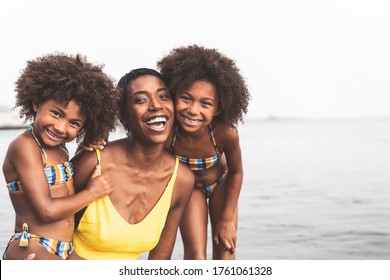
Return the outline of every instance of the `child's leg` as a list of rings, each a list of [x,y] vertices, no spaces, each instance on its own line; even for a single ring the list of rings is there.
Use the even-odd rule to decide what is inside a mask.
[[[206,259],[207,233],[207,201],[203,192],[198,189],[194,189],[191,196],[190,200],[183,215],[180,226],[180,230],[183,242],[184,248],[184,259],[197,260],[202,259]]]
[[[215,231],[217,225],[221,218],[222,213],[225,202],[226,196],[226,179],[221,181],[214,191],[210,198],[209,205],[210,218],[212,231],[212,238],[213,238]],[[221,241],[218,246],[213,241],[213,259],[218,260],[231,260],[236,259],[235,254],[231,254],[231,252],[225,248],[225,247]],[[238,210],[236,206],[234,221],[236,230],[237,229],[238,219]]]
[[[19,240],[14,240],[9,246],[7,251],[6,252],[6,258],[4,259],[11,260],[19,260],[24,259],[30,254],[34,252],[35,256],[34,260],[61,260],[63,259],[56,255],[51,253],[45,248],[38,241],[31,239],[29,242],[28,247],[25,248],[19,247]]]

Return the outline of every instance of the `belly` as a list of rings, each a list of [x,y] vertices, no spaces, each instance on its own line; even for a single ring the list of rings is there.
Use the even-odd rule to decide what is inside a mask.
[[[209,185],[217,181],[221,175],[225,172],[227,168],[226,164],[220,163],[219,161],[219,163],[207,169],[200,171],[194,171],[195,179],[195,187],[201,187]]]

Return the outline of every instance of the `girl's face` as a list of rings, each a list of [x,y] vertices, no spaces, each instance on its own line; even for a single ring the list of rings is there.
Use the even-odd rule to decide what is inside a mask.
[[[173,126],[174,120],[174,107],[173,102],[164,82],[155,76],[151,75],[144,75],[132,81],[129,88],[129,95],[127,103],[127,121],[131,131],[135,138],[142,139],[147,142],[151,141],[154,144],[159,143],[163,143],[166,141]]]
[[[34,124],[35,133],[42,145],[45,145],[49,147],[53,147],[73,140],[78,134],[80,130],[83,126],[86,120],[86,116],[82,113],[78,104],[72,100],[65,106],[64,104],[53,99],[49,99],[40,104],[34,103],[33,108],[36,113]]]
[[[209,125],[213,118],[213,117],[217,115],[218,103],[218,94],[215,85],[207,81],[199,80],[193,83],[186,89],[180,91],[176,96],[175,105],[176,115],[176,119],[184,131],[192,132],[196,131],[203,127]]]

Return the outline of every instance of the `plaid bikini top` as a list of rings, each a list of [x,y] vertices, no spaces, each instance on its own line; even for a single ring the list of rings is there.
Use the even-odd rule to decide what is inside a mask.
[[[43,155],[44,155],[45,161],[43,166],[45,173],[49,186],[51,186],[65,183],[71,179],[74,173],[73,167],[70,161],[66,161],[52,166],[47,166],[47,156],[45,151],[38,140],[34,132],[33,125],[34,124],[30,124],[28,129],[37,143]],[[16,180],[6,184],[9,192],[23,191],[20,181]],[[64,143],[59,146],[68,154],[68,151]]]
[[[209,130],[211,139],[214,147],[216,151],[216,155],[210,157],[204,158],[189,158],[180,156],[175,154],[176,157],[183,163],[190,167],[191,170],[195,171],[199,171],[204,170],[216,164],[220,158],[220,156],[223,154],[219,152],[211,125],[209,125]],[[175,131],[170,148],[170,152],[174,154],[174,143],[175,143],[178,130],[178,126],[176,126]]]

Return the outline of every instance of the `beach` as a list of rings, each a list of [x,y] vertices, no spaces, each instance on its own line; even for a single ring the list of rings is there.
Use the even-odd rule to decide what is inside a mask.
[[[299,120],[293,119],[247,120],[239,129],[244,169],[244,179],[239,204],[239,219],[237,249],[237,258],[243,260],[367,260],[390,260],[390,119],[378,119],[324,120]],[[0,249],[2,253],[14,228],[14,214],[2,172],[0,178],[3,185],[0,192],[0,215],[2,223],[0,234]],[[0,159],[3,163],[8,144],[23,130],[18,129],[0,130]],[[172,258],[178,260],[182,259],[183,255],[180,235],[178,237]],[[109,139],[124,137],[124,132],[118,129]],[[72,156],[76,147],[76,143],[69,143],[67,146]]]

